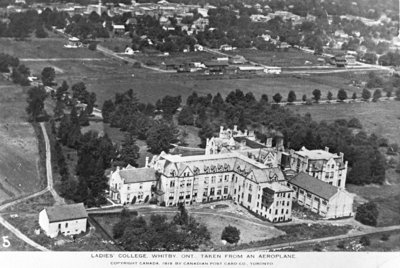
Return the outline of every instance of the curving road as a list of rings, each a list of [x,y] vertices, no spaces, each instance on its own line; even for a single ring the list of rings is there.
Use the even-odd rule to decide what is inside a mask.
[[[41,195],[49,191],[53,196],[57,204],[65,204],[64,199],[59,196],[56,192],[53,187],[53,181],[51,161],[51,149],[49,140],[45,126],[45,125],[42,121],[40,124],[44,138],[46,154],[46,171],[47,187],[41,191],[37,192],[25,197],[15,200],[1,206],[0,207],[0,211],[5,209],[16,204],[27,200]],[[48,251],[50,250],[38,244],[22,233],[16,228],[8,222],[0,215],[0,224],[2,225],[16,236],[28,244],[37,249],[41,251]]]

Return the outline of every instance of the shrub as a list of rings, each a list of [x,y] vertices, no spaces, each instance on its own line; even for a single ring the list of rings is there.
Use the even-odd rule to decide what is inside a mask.
[[[340,241],[337,245],[338,248],[341,249],[345,249],[345,241]]]
[[[390,234],[383,234],[380,239],[382,241],[388,241],[390,237]]]
[[[97,47],[97,43],[93,42],[89,44],[88,49],[94,51],[95,51]]]
[[[363,204],[358,207],[357,210],[355,218],[358,221],[366,225],[375,226],[377,225],[377,221],[379,213],[377,206],[374,202],[369,202],[364,204]]]
[[[222,233],[221,238],[221,239],[226,241],[231,244],[235,243],[236,244],[240,239],[240,230],[237,228],[233,226],[229,225],[230,226],[225,227]]]
[[[141,63],[140,62],[136,62],[133,64],[133,68],[141,68]]]
[[[166,205],[165,201],[162,201],[160,204],[160,206],[165,207]]]
[[[348,127],[357,128],[361,129],[362,127],[361,123],[357,118],[353,118],[349,120],[347,124]]]
[[[364,246],[368,246],[370,245],[370,241],[369,237],[365,236],[362,236],[359,242]]]

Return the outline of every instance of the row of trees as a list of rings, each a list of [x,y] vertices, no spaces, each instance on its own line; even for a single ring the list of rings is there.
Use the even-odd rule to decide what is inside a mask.
[[[302,116],[296,115],[289,110],[279,106],[269,104],[267,95],[263,95],[258,102],[251,92],[245,94],[240,90],[235,90],[228,94],[224,101],[220,94],[203,96],[199,96],[195,93],[189,96],[186,104],[178,116],[178,124],[200,126],[199,136],[202,141],[202,146],[205,146],[205,140],[213,136],[218,130],[220,125],[226,125],[231,127],[235,125],[242,129],[254,129],[258,138],[265,140],[267,135],[271,136],[275,135],[273,129],[283,134],[286,147],[297,150],[304,146],[310,149],[322,148],[327,146],[337,153],[343,152],[351,167],[348,178],[348,182],[358,184],[383,183],[385,176],[385,158],[379,151],[380,140],[374,135],[369,136],[361,130],[357,134],[353,134],[352,127],[362,128],[358,120],[353,119],[348,122],[344,120],[338,120],[330,124],[324,121],[318,123],[312,120],[309,114]]]

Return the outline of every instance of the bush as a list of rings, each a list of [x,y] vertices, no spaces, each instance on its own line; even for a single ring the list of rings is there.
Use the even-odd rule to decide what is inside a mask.
[[[360,121],[356,118],[353,118],[349,120],[347,124],[348,127],[357,128],[362,129],[362,126]]]
[[[377,221],[379,213],[377,206],[374,202],[369,202],[364,204],[363,204],[358,207],[357,210],[355,218],[358,221],[366,225],[375,226],[377,225]]]
[[[390,234],[383,234],[380,239],[382,241],[388,241],[390,237]]]
[[[93,42],[89,44],[88,49],[94,51],[95,51],[97,47],[97,43]]]
[[[337,246],[339,249],[345,249],[345,241],[340,241]]]
[[[365,246],[369,246],[370,245],[370,241],[369,237],[365,236],[362,236],[359,242],[365,247]]]
[[[160,204],[160,206],[165,207],[166,205],[165,201],[162,201]]]
[[[142,67],[140,62],[136,62],[133,64],[133,68],[141,68]]]
[[[231,244],[235,243],[236,244],[240,239],[240,230],[237,228],[233,226],[229,225],[230,226],[225,227],[222,233],[221,238],[221,239],[226,241]]]

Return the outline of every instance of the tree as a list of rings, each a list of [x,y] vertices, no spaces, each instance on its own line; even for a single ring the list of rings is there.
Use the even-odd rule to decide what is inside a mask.
[[[111,117],[113,112],[115,111],[115,106],[112,100],[106,100],[103,105],[102,110],[102,115],[104,123],[108,123]]]
[[[52,86],[55,78],[56,72],[55,74],[55,69],[51,67],[46,67],[44,68],[43,69],[41,75],[42,82],[44,86]]]
[[[187,225],[189,221],[189,216],[187,211],[184,205],[184,203],[178,203],[178,208],[179,212],[174,216],[173,221],[175,224],[180,225]]]
[[[373,94],[373,101],[375,102],[379,100],[382,96],[382,94],[380,89],[376,89]]]
[[[364,101],[368,101],[371,97],[371,94],[369,90],[365,88],[364,88],[362,92],[362,98]]]
[[[330,101],[333,99],[333,95],[331,91],[330,90],[327,94],[327,98],[329,102]]]
[[[294,102],[295,100],[296,102],[296,95],[294,91],[292,89],[288,94],[287,102],[288,101],[290,103]]]
[[[307,101],[307,97],[305,93],[302,97],[302,101],[305,102]]]
[[[396,100],[400,100],[400,88],[396,90],[395,94],[396,96]]]
[[[355,91],[352,95],[352,100],[355,101],[357,99],[357,95]]]
[[[364,246],[365,247],[370,245],[370,239],[366,236],[362,236],[360,239],[360,244]]]
[[[39,117],[44,115],[45,110],[44,109],[44,100],[45,100],[47,96],[46,92],[43,87],[34,87],[28,90],[28,95],[27,99],[28,105],[26,109],[26,111],[30,116],[31,120],[35,121],[36,123]]]
[[[71,86],[72,93],[72,97],[82,102],[87,104],[89,101],[90,94],[86,89],[86,85],[82,82],[80,82],[75,84]]]
[[[168,124],[164,122],[156,122],[147,132],[147,137],[146,142],[148,146],[151,153],[158,154],[163,151],[168,153],[171,146],[171,144],[177,141],[177,137],[178,133],[176,129],[173,125]]]
[[[374,202],[370,202],[363,204],[358,207],[357,210],[355,218],[358,221],[366,225],[375,226],[377,226],[379,213],[377,206]]]
[[[321,96],[321,91],[318,89],[314,89],[312,93],[314,97],[312,98],[316,101],[315,102],[319,103],[317,102],[320,100]]]
[[[273,97],[273,99],[276,103],[280,103],[282,99],[282,95],[281,97],[280,93],[276,93]]]
[[[63,101],[61,100],[57,100],[56,103],[56,105],[54,109],[54,118],[57,120],[63,117],[64,115],[64,107],[65,105]]]
[[[122,147],[120,158],[121,162],[122,160],[122,165],[125,166],[129,164],[133,166],[137,166],[136,160],[139,158],[139,148],[136,144],[136,140],[134,136],[130,133],[127,133],[123,142]]]
[[[36,28],[35,34],[37,38],[47,38],[48,36],[48,34],[44,29],[43,25],[38,25]]]
[[[224,229],[221,236],[221,239],[226,241],[231,244],[235,243],[236,244],[240,239],[240,230],[233,226],[229,225],[224,228]]]
[[[347,93],[344,89],[340,89],[338,92],[337,97],[338,100],[343,101],[346,99],[347,99]]]
[[[66,81],[64,80],[62,83],[62,85],[56,89],[56,99],[58,100],[62,100],[65,93],[66,94],[67,92],[69,87]]]

